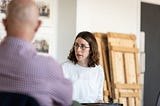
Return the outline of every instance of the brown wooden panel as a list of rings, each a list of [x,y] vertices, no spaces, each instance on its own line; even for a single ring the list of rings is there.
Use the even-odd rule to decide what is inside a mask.
[[[114,100],[118,102],[123,103],[124,106],[141,106],[141,86],[139,76],[138,57],[138,48],[136,48],[136,37],[132,34],[126,34],[114,33],[110,32],[107,34],[108,44],[107,42],[109,53],[110,70],[111,76],[112,90],[112,94],[114,98]]]

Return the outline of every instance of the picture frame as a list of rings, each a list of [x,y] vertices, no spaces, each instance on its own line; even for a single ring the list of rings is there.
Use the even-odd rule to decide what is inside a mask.
[[[12,0],[0,0],[0,22],[2,22],[2,19],[5,18],[6,14],[5,16],[7,9],[7,7],[8,3]]]
[[[53,14],[53,9],[52,4],[53,6],[53,0],[35,0],[36,4],[37,3],[39,10],[39,16],[41,17],[39,17],[42,22],[42,26],[52,26],[53,20],[53,16],[52,12]]]
[[[49,44],[48,40],[44,39],[35,39],[32,44],[33,44],[37,52],[43,53],[47,53],[48,55],[49,51]]]
[[[32,43],[38,53],[42,53],[49,54],[50,50],[49,51],[51,42],[50,39],[50,34],[48,33],[41,33],[43,32],[36,34],[36,35],[33,40]]]
[[[52,12],[53,8],[52,6],[53,4],[53,0],[34,0],[38,6],[39,12],[39,18],[42,22],[42,26],[52,26],[53,20],[53,16]],[[6,12],[8,3],[12,0],[0,0],[0,22],[2,22],[2,19],[5,18],[6,14],[5,16]]]

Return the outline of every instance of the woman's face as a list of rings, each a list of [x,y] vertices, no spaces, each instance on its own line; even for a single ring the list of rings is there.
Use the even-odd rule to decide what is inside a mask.
[[[88,64],[88,60],[90,49],[89,45],[87,41],[80,37],[78,37],[75,42],[74,47],[76,58],[79,63],[84,63]]]

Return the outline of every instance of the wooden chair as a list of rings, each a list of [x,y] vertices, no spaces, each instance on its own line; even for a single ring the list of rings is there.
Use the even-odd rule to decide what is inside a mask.
[[[113,99],[114,97],[114,102],[118,102],[123,104],[125,106],[141,106],[141,91],[140,76],[138,60],[138,50],[136,46],[136,39],[135,35],[131,34],[126,34],[110,32],[107,35],[109,55],[110,73],[111,78],[112,94]]]

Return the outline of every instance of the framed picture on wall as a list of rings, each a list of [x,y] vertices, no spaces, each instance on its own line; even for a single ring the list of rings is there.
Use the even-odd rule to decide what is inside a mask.
[[[49,53],[49,44],[48,40],[44,39],[36,39],[33,41],[33,45],[35,46],[37,52],[45,53]]]
[[[42,26],[51,26],[52,24],[52,4],[53,0],[35,0],[38,6],[39,10],[40,19],[42,20]]]
[[[37,3],[39,11],[40,20],[42,20],[42,26],[51,26],[52,24],[52,4],[53,0],[35,0],[36,4]],[[12,0],[0,0],[0,23],[4,17],[5,19],[5,15],[7,10],[7,7],[8,3]]]
[[[47,27],[43,27],[40,31],[37,32],[33,40],[32,39],[32,43],[35,47],[37,51],[38,52],[42,53],[46,53],[49,54],[50,52],[50,48],[52,44],[51,42],[52,40],[52,34],[48,28]]]
[[[50,43],[50,34],[48,33],[38,33],[34,38],[32,42],[32,43],[36,49],[37,52],[43,53],[47,53],[48,54],[49,53]]]
[[[0,22],[2,22],[2,19],[6,17],[5,16],[7,9],[7,7],[8,3],[12,0],[0,0]]]

